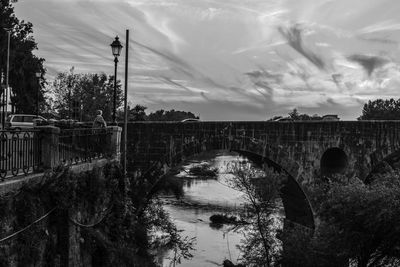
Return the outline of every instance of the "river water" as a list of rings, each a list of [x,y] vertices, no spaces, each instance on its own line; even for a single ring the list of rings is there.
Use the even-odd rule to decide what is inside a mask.
[[[181,236],[196,237],[192,260],[183,260],[179,266],[197,267],[204,266],[221,266],[224,259],[228,259],[235,263],[240,256],[240,252],[236,246],[239,244],[242,237],[241,233],[229,231],[229,226],[224,225],[222,228],[217,228],[210,225],[209,217],[214,214],[229,211],[230,214],[234,213],[244,202],[243,194],[230,187],[230,183],[233,174],[229,174],[229,166],[236,163],[243,163],[244,159],[232,152],[216,152],[213,154],[208,154],[192,160],[183,166],[187,171],[192,165],[207,161],[211,167],[217,167],[219,171],[217,179],[202,179],[188,178],[186,171],[176,175],[184,180],[184,195],[180,201],[175,200],[173,196],[163,196],[165,210],[168,211],[172,219],[179,230],[183,230]],[[171,265],[172,251],[164,251],[159,256],[159,260],[160,266],[170,267]]]

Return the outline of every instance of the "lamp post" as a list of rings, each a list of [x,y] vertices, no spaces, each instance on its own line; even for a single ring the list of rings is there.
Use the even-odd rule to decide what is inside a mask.
[[[117,71],[118,57],[119,57],[123,46],[121,44],[118,36],[116,36],[114,41],[111,43],[112,53],[114,56],[115,69],[114,78],[114,88],[113,107],[113,114],[112,116],[113,124],[116,125],[116,100],[117,80]]]
[[[36,76],[38,85],[36,97],[36,114],[38,117],[39,113],[39,98],[40,86],[40,82],[41,72],[36,72],[35,74]]]

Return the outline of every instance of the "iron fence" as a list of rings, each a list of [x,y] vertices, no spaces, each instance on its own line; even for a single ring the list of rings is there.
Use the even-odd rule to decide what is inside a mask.
[[[83,162],[90,162],[94,159],[107,157],[110,152],[110,144],[112,132],[111,130],[106,128],[90,129],[83,128],[81,129],[61,129],[59,140],[59,162],[66,165]]]
[[[41,146],[42,139],[39,130],[31,130],[11,131],[0,131],[0,149],[1,153],[0,162],[0,180],[2,181],[10,177],[16,176],[20,174],[28,174],[36,171],[41,168],[42,163]]]

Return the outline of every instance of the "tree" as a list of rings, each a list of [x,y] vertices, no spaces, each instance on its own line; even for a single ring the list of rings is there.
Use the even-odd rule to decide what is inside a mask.
[[[362,115],[357,120],[400,120],[400,99],[396,100],[392,98],[388,100],[379,99],[372,101],[368,101],[364,106],[362,111]]]
[[[242,253],[241,263],[248,267],[257,266],[277,266],[280,260],[280,255],[281,251],[279,243],[276,237],[276,219],[273,215],[277,212],[277,201],[279,198],[280,189],[285,178],[284,175],[280,175],[269,169],[262,171],[251,167],[233,166],[232,172],[234,177],[231,183],[232,187],[244,193],[245,203],[244,211],[240,215],[249,224],[239,225],[244,234],[244,238],[239,248]]]
[[[289,117],[294,120],[302,121],[317,120],[322,120],[322,117],[316,114],[315,114],[311,116],[307,114],[304,113],[302,114],[299,113],[296,108],[294,110],[289,113]]]
[[[281,116],[275,116],[269,119],[268,121],[278,121],[281,119],[288,119],[295,121],[308,121],[312,120],[315,121],[322,120],[322,117],[317,114],[311,115],[313,116],[304,113],[302,114],[301,115],[295,107],[291,112],[288,113],[289,116],[285,118],[284,118]]]
[[[289,114],[288,112],[289,117],[294,120],[299,120],[299,115],[300,115],[295,107]]]
[[[335,228],[334,240],[341,246],[339,252],[348,257],[354,265],[361,267],[368,266],[398,266],[400,263],[400,229],[397,224],[400,219],[400,175],[391,173],[380,177],[371,184],[365,184],[358,180],[354,180],[349,183],[335,182],[328,187],[326,200],[322,202],[318,209],[319,217],[328,224]]]
[[[43,89],[46,82],[43,77],[45,70],[43,66],[44,59],[36,57],[32,52],[37,49],[37,45],[32,35],[33,31],[33,26],[30,22],[21,21],[15,16],[12,4],[17,1],[4,0],[0,0],[0,72],[6,73],[8,38],[6,29],[10,29],[10,53],[9,84],[12,89],[13,94],[10,99],[13,108],[13,112],[22,113],[34,113],[36,109],[36,105],[37,93],[39,96],[39,101],[42,107],[44,104]],[[36,76],[37,71],[41,73],[42,77],[39,82]]]
[[[355,177],[334,176],[326,181],[317,181],[308,187],[307,191],[318,223],[315,230],[292,224],[286,221],[283,229],[278,235],[283,244],[282,248],[274,237],[274,230],[272,216],[275,211],[276,199],[279,195],[281,185],[285,177],[267,170],[265,174],[251,170],[240,168],[234,172],[235,176],[233,186],[244,193],[247,200],[247,213],[242,216],[250,223],[243,228],[246,235],[240,247],[243,255],[241,260],[247,266],[280,266],[325,267],[350,266],[366,267],[391,266],[400,266],[400,229],[398,225],[400,218],[400,171],[377,176],[367,184]]]
[[[89,121],[93,120],[97,110],[102,110],[104,119],[111,122],[113,107],[114,85],[114,77],[103,74],[78,74],[74,73],[74,68],[71,68],[69,72],[58,73],[52,88],[51,93],[54,97],[53,102],[53,107],[57,112],[61,118],[71,118],[76,120]],[[121,82],[117,81],[117,109],[121,107],[123,101],[122,96]]]
[[[138,104],[132,108],[128,105],[128,121],[181,121],[188,118],[192,118],[199,119],[199,116],[196,117],[192,112],[178,111],[174,110],[166,111],[162,109],[158,110],[147,115],[146,112],[147,107],[143,105]],[[123,116],[123,112],[119,112],[118,117],[122,120]]]
[[[128,107],[129,112],[128,119],[130,121],[145,121],[146,119],[146,115],[145,110],[148,108],[142,105],[137,104],[133,109],[131,109]]]
[[[356,178],[349,178],[338,176],[328,182],[317,183],[308,189],[311,194],[311,198],[319,223],[313,236],[302,240],[297,230],[290,233],[284,233],[284,242],[291,245],[285,256],[285,263],[289,266],[333,266],[349,266],[349,262],[354,266],[362,267],[393,266],[400,266],[400,229],[397,224],[400,219],[400,175],[396,173],[389,173],[376,178],[371,184],[366,184]],[[299,257],[302,261],[300,265],[294,264],[300,262]],[[301,258],[301,254],[308,256]]]
[[[165,111],[162,109],[151,113],[147,116],[147,120],[152,121],[182,121],[182,120],[190,118],[199,119],[198,115],[197,117],[191,112],[181,111],[175,110],[173,109],[169,111]]]

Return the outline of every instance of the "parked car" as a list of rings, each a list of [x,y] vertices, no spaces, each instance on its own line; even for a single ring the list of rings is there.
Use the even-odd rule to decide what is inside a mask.
[[[284,118],[280,118],[275,121],[277,121],[281,122],[290,121],[294,121],[292,118],[288,117],[282,117]]]
[[[323,121],[338,121],[340,120],[338,116],[339,115],[328,114],[330,115],[324,115],[322,118]]]
[[[7,118],[5,126],[9,129],[22,130],[20,129],[33,128],[35,125],[35,120],[39,122],[47,120],[44,117],[36,115],[24,114],[12,114],[7,117]]]
[[[188,118],[181,121],[182,122],[198,122],[201,120],[194,118]]]

